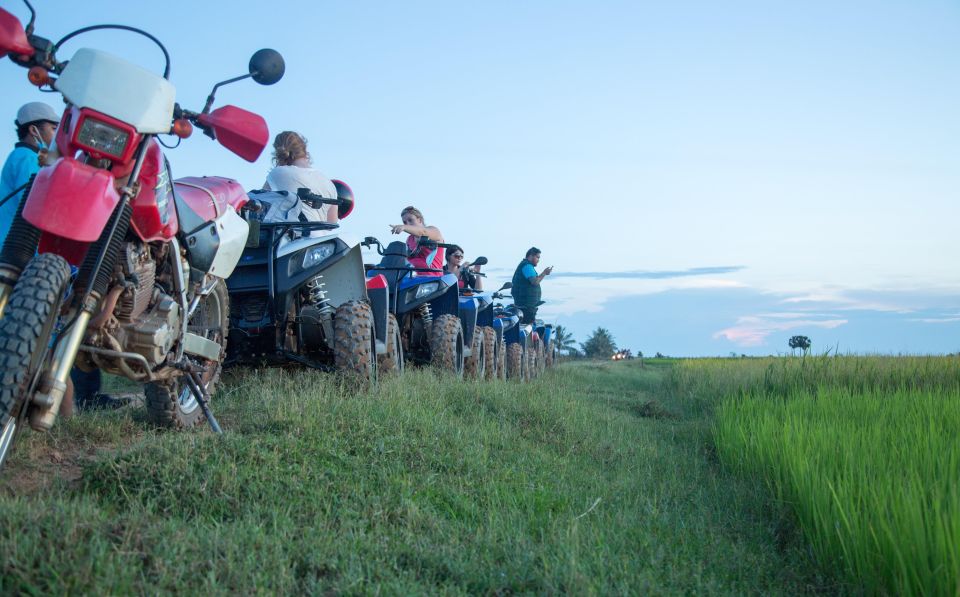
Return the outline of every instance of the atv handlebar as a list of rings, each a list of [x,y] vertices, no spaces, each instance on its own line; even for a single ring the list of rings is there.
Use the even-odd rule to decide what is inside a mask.
[[[345,203],[342,199],[338,198],[333,199],[327,198],[311,192],[309,188],[301,188],[303,187],[297,189],[297,197],[312,207],[316,208],[320,205],[324,204],[331,205],[335,205],[339,207],[344,207]]]

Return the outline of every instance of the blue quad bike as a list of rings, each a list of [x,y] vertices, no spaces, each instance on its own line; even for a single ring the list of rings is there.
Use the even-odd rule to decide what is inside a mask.
[[[553,348],[546,348],[552,345],[553,326],[538,319],[532,324],[523,324],[518,322],[522,319],[522,308],[514,305],[501,308],[501,313],[516,317],[518,323],[507,330],[504,336],[506,343],[506,373],[508,379],[517,379],[523,381],[529,381],[539,376],[547,365],[547,351]],[[538,305],[544,304],[542,300]]]
[[[399,336],[404,359],[420,364],[431,364],[462,377],[466,366],[468,374],[482,375],[486,363],[482,345],[482,333],[477,328],[478,299],[473,297],[460,298],[456,276],[431,268],[414,268],[409,261],[411,253],[403,241],[395,241],[385,247],[375,237],[366,237],[361,246],[374,247],[381,258],[379,264],[367,266],[367,276],[373,279],[382,278],[388,290],[388,337],[395,333]],[[423,246],[450,248],[446,245],[421,236],[414,251]],[[480,340],[480,349],[474,348]]]
[[[488,353],[493,355],[491,359],[492,366],[487,369],[486,379],[507,379],[507,345],[506,340],[508,333],[518,325],[521,316],[513,306],[504,307],[501,303],[492,302],[489,308],[480,312],[478,320],[485,332],[485,342],[493,347]],[[512,287],[511,283],[507,281],[502,288],[491,295],[491,299],[495,301],[504,298],[501,292]]]
[[[465,283],[460,295],[460,312],[461,322],[465,329],[472,325],[475,330],[471,347],[471,356],[466,359],[465,368],[465,377],[490,380],[505,377],[505,349],[503,339],[504,325],[495,313],[495,300],[502,298],[501,292],[512,287],[512,283],[508,282],[496,291],[490,292],[477,291],[472,286],[470,277],[484,275],[471,272]],[[484,265],[489,261],[484,257],[479,257],[474,261],[474,265]]]
[[[238,265],[227,281],[230,298],[230,331],[225,365],[274,365],[297,364],[328,371],[339,371],[372,383],[376,381],[378,356],[389,352],[386,324],[386,290],[367,280],[359,246],[350,247],[338,237],[338,224],[301,220],[283,221],[283,211],[279,220],[275,211],[302,201],[314,207],[324,204],[338,205],[341,219],[348,216],[353,206],[352,193],[345,184],[334,181],[338,191],[338,199],[327,199],[301,188],[295,197],[285,192],[250,192],[251,200],[243,214],[250,225],[250,237]]]

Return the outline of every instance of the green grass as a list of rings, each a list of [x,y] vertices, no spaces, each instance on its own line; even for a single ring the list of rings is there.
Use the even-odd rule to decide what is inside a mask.
[[[132,410],[76,417],[48,435],[24,434],[4,474],[5,492],[0,498],[0,593],[360,593],[791,594],[836,588],[811,568],[803,547],[768,507],[766,488],[717,468],[711,441],[712,419],[667,392],[670,364],[566,364],[534,384],[458,383],[423,370],[356,396],[319,373],[275,370],[230,376],[216,397],[216,411],[228,434],[159,432],[150,428]]]
[[[960,393],[960,362],[955,358],[823,357],[810,359],[749,360],[703,360],[684,362],[671,372],[671,384],[689,404],[716,409],[716,445],[722,460],[745,478],[763,479],[776,499],[791,512],[823,568],[845,574],[848,586],[859,593],[949,595],[960,594]]]

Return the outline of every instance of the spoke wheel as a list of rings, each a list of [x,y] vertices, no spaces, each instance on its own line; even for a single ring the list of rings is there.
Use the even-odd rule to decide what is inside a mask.
[[[178,376],[174,379],[148,383],[145,387],[145,398],[148,420],[159,426],[178,429],[194,427],[206,421],[199,403],[182,376]],[[218,343],[221,347],[220,358],[215,361],[209,360],[202,363],[206,368],[201,380],[208,394],[212,396],[222,369],[222,363],[226,349],[229,324],[229,299],[225,283],[220,279],[212,290],[201,302],[188,325],[188,331]]]
[[[25,415],[44,361],[48,354],[63,297],[69,283],[70,269],[66,261],[58,255],[48,253],[34,256],[24,270],[10,297],[0,324],[0,419],[2,423],[0,434],[0,468],[5,460],[25,419]]]

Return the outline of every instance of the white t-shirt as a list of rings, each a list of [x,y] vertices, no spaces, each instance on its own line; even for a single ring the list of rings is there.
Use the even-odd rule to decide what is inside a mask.
[[[266,182],[273,191],[286,191],[295,195],[299,188],[309,188],[311,192],[326,198],[335,199],[337,194],[334,184],[323,173],[316,169],[291,165],[274,167],[269,173]],[[314,208],[304,203],[301,208],[305,216],[312,221],[327,221],[327,213],[330,206],[325,204],[318,208]]]

